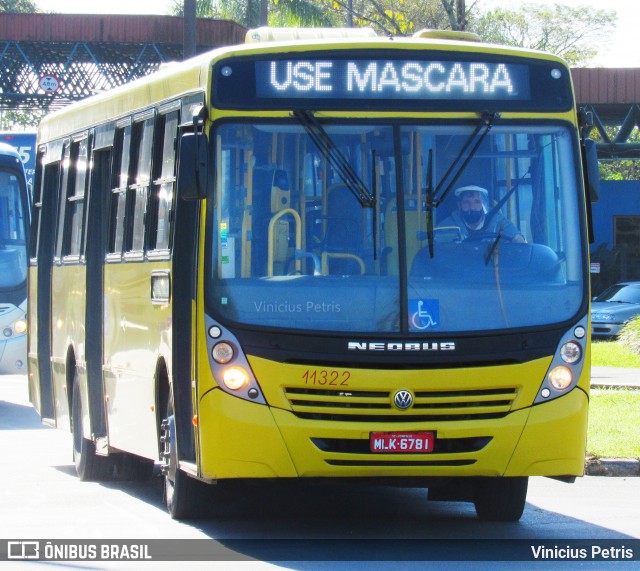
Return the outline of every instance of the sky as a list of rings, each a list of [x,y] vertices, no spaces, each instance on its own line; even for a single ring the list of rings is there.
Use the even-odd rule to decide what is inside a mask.
[[[616,30],[612,35],[608,47],[601,49],[601,55],[593,61],[593,65],[605,67],[640,67],[640,53],[633,44],[638,33],[637,26],[640,21],[640,0],[475,0],[481,8],[488,9],[499,6],[513,8],[522,3],[556,3],[574,6],[587,5],[597,9],[616,11],[618,18]],[[34,0],[37,6],[44,12],[91,14],[151,14],[168,15],[175,0]],[[467,0],[468,6],[474,0]]]

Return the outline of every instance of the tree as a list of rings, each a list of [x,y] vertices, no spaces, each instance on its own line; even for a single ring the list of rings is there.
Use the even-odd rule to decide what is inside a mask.
[[[452,30],[461,31],[467,30],[468,22],[467,16],[468,16],[466,9],[465,0],[441,0],[442,5],[448,16],[450,25]]]
[[[440,29],[445,29],[449,27],[448,15],[443,9],[442,2],[450,0],[351,0],[351,10],[347,0],[323,0],[326,4],[326,9],[331,11],[336,15],[336,19],[346,26],[349,19],[349,10],[351,12],[353,24],[357,27],[372,27],[380,34],[401,36],[410,35],[423,28]]]
[[[599,163],[600,176],[602,180],[640,180],[640,160],[636,159],[617,159],[613,160],[600,160]],[[632,144],[636,144],[640,143],[640,129],[636,126],[626,139],[626,143]],[[615,139],[618,132],[618,127],[605,126],[606,133],[611,141]],[[604,141],[603,136],[594,129],[590,133],[591,137],[598,142]]]
[[[584,66],[597,55],[598,47],[606,38],[617,18],[616,13],[604,10],[597,10],[587,6],[573,7],[559,4],[549,5],[526,4],[517,10],[498,8],[480,15],[473,24],[473,30],[485,41],[551,52],[562,57],[572,66]]]
[[[247,27],[255,27],[259,25],[284,26],[332,26],[338,24],[333,15],[326,12],[325,7],[321,0],[196,0],[196,15],[200,18],[215,18],[233,20]],[[179,16],[183,16],[183,0],[174,0],[172,13]]]
[[[30,0],[0,0],[0,13],[34,13],[38,11],[36,4]]]

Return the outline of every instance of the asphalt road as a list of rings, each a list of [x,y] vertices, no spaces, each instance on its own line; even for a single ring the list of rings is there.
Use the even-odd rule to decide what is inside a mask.
[[[521,521],[515,524],[479,522],[471,504],[425,501],[425,490],[376,487],[255,485],[240,487],[221,497],[211,520],[182,522],[172,521],[164,509],[160,477],[144,482],[82,483],[76,477],[72,462],[70,434],[42,426],[26,398],[26,378],[0,376],[0,449],[3,453],[0,474],[0,541],[36,539],[101,541],[122,539],[147,541],[187,560],[190,553],[211,545],[215,561],[181,563],[180,569],[243,569],[284,568],[301,570],[332,569],[480,569],[511,568],[517,564],[501,561],[504,551],[524,545],[527,550],[542,546],[561,547],[583,539],[587,545],[631,545],[640,557],[640,478],[585,477],[570,485],[544,478],[531,478],[527,506]],[[44,565],[58,569],[176,569],[176,562],[0,562],[2,569],[29,569]],[[636,568],[640,558],[633,561],[564,561],[562,567],[587,569]],[[556,561],[517,562],[519,568],[558,569]],[[465,561],[471,552],[480,558],[497,560],[476,562]],[[423,561],[439,555],[446,559],[458,558],[462,561]]]

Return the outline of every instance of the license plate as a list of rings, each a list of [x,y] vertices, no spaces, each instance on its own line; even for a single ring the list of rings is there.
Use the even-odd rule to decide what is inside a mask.
[[[384,432],[375,432],[370,434],[370,451],[373,453],[429,453],[433,451],[435,439],[435,434],[432,432],[396,432],[392,433]]]

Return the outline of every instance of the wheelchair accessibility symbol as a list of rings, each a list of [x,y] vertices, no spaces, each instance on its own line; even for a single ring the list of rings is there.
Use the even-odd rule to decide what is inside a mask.
[[[420,330],[435,329],[439,327],[440,318],[439,313],[439,301],[434,299],[415,300],[409,300],[409,310],[412,330]]]

